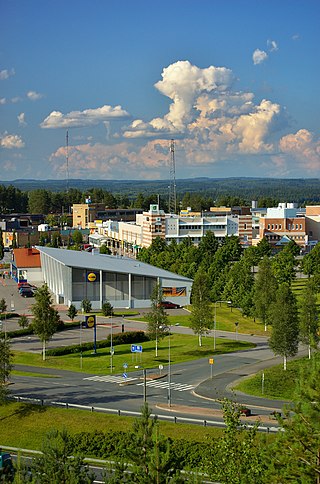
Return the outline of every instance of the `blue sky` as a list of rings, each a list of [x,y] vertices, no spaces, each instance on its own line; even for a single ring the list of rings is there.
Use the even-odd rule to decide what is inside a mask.
[[[251,176],[291,178],[320,177],[319,103],[320,0],[170,0],[53,0],[0,0],[0,181],[23,178],[48,179],[66,179],[66,132],[69,136],[68,158],[70,178],[113,179],[169,179],[170,139],[175,139],[176,178]]]

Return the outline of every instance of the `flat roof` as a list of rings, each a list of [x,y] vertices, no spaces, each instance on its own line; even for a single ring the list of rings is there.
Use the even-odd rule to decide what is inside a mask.
[[[64,249],[53,248],[37,246],[37,249],[42,253],[58,261],[64,265],[70,267],[93,270],[102,270],[111,272],[126,273],[130,273],[135,275],[166,278],[179,281],[192,282],[194,281],[191,279],[137,260],[125,257],[102,254],[97,254],[93,252],[89,253],[85,251],[79,251]]]

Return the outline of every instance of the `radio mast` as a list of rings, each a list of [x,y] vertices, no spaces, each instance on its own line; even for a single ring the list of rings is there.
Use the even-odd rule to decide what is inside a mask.
[[[170,146],[170,176],[169,197],[169,202],[168,207],[169,213],[174,214],[176,214],[177,209],[176,192],[175,166],[175,143],[174,139],[171,139]]]
[[[69,140],[68,129],[66,132],[66,188],[67,194],[69,191]]]

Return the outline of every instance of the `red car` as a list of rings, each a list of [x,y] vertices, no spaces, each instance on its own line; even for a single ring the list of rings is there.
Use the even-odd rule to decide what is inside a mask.
[[[180,308],[180,305],[175,303],[173,303],[169,301],[162,301],[161,304],[162,307],[166,309],[176,309]]]
[[[18,287],[19,293],[21,289],[29,289],[33,290],[37,289],[37,287],[26,282],[20,282],[22,283],[18,283]]]

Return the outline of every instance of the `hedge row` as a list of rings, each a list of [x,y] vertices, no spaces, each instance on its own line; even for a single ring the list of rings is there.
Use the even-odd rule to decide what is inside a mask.
[[[73,435],[69,435],[68,450],[71,453],[79,453],[83,455],[104,459],[109,459],[130,462],[130,456],[134,450],[134,439],[131,438],[131,433],[122,431],[114,432],[108,432],[96,431],[91,433],[87,432],[83,432]],[[195,471],[196,469],[203,471],[206,463],[212,456],[212,448],[214,445],[214,440],[203,442],[188,441],[183,439],[174,440],[169,437],[170,447],[170,464],[172,468],[178,469],[191,470]]]
[[[20,317],[21,316],[17,313],[12,312],[8,312],[6,313],[0,313],[0,320],[8,320],[16,317]]]
[[[143,331],[137,331],[133,332],[118,333],[114,334],[113,333],[112,344],[114,346],[125,344],[141,343],[149,339]],[[61,356],[69,354],[80,353],[80,351],[88,351],[93,350],[94,346],[93,342],[82,343],[81,347],[79,344],[75,345],[56,348],[47,350],[47,356]],[[111,339],[109,334],[106,340],[96,341],[96,348],[105,348],[111,346]]]

